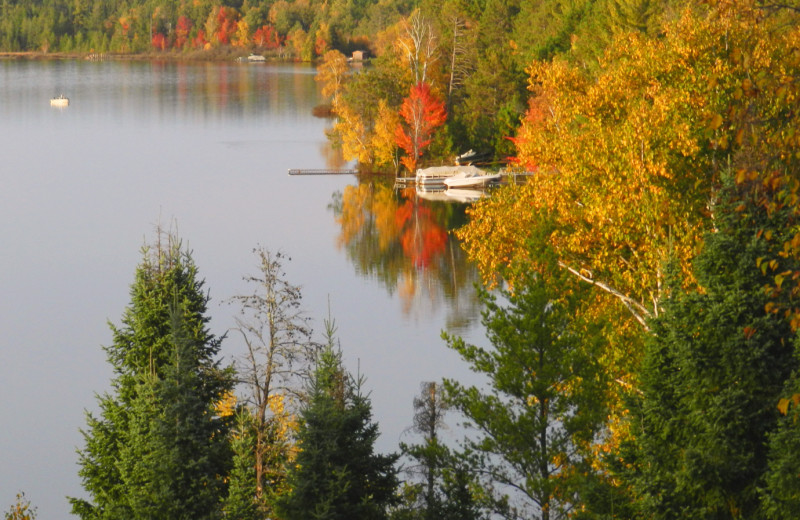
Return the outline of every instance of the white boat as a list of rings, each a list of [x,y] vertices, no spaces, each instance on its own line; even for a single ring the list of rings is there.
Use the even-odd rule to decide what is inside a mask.
[[[58,107],[65,107],[69,105],[69,99],[62,95],[60,95],[60,96],[52,98],[51,97],[50,104],[51,106]]]
[[[461,173],[478,175],[486,173],[482,170],[472,165],[468,166],[443,166],[431,167],[417,170],[416,175],[416,183],[422,185],[443,185],[445,180],[453,177]]]
[[[444,184],[449,188],[460,188],[480,186],[485,186],[494,182],[498,182],[501,177],[501,173],[492,174],[479,170],[479,172],[469,171],[463,171],[443,180]]]

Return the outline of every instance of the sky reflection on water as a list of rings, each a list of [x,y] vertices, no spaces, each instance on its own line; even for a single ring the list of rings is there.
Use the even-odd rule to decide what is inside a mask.
[[[106,391],[111,374],[101,347],[112,339],[106,322],[119,324],[142,245],[152,237],[156,224],[174,225],[191,251],[211,293],[211,330],[219,336],[232,326],[233,309],[223,301],[246,290],[241,278],[257,269],[257,260],[250,250],[260,245],[285,252],[293,259],[286,267],[290,281],[303,286],[305,306],[319,330],[330,300],[347,366],[365,374],[382,433],[379,450],[395,450],[402,431],[411,423],[412,401],[421,381],[468,376],[468,371],[438,337],[447,324],[452,295],[439,290],[420,313],[405,313],[403,298],[358,269],[349,254],[336,245],[342,229],[329,208],[333,195],[358,183],[353,176],[288,177],[288,168],[319,168],[336,161],[324,138],[325,121],[311,117],[311,109],[320,99],[310,66],[185,63],[44,61],[0,61],[0,239],[0,331],[0,396],[0,509],[6,510],[17,491],[24,490],[46,520],[68,519],[67,495],[83,495],[77,475],[75,448],[83,444],[78,430],[85,425],[84,409],[96,410],[95,393]],[[49,98],[64,93],[71,105],[64,109],[49,107]],[[232,336],[222,347],[227,360],[241,351]],[[469,318],[459,328],[469,340],[475,329]],[[418,279],[436,284],[435,277]]]

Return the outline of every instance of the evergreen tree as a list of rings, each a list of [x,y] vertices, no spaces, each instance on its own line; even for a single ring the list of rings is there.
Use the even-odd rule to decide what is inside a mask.
[[[702,291],[685,292],[677,281],[672,284],[672,296],[666,303],[662,315],[653,322],[653,335],[648,344],[641,377],[642,403],[633,424],[638,427],[638,474],[635,480],[647,518],[763,518],[758,489],[764,488],[767,465],[767,438],[776,429],[779,414],[777,404],[785,383],[797,361],[792,358],[792,328],[783,317],[767,312],[768,294],[762,289],[772,276],[758,269],[759,258],[767,254],[770,242],[759,230],[774,226],[776,218],[748,202],[746,190],[728,187],[721,194],[722,201],[715,209],[716,231],[706,238],[704,251],[695,259],[696,277]]]
[[[373,447],[379,433],[377,424],[372,421],[370,400],[361,391],[362,380],[352,378],[343,367],[340,352],[334,351],[331,340],[318,358],[315,372],[310,383],[308,400],[301,409],[298,436],[299,452],[289,477],[291,491],[278,502],[278,513],[286,520],[379,520],[387,517],[387,507],[396,501],[394,495],[397,484],[395,464],[397,455],[376,455]]]
[[[414,398],[414,422],[413,431],[422,435],[424,443],[413,445],[400,444],[401,450],[412,462],[404,471],[411,476],[419,475],[423,483],[405,482],[405,505],[392,514],[393,518],[416,518],[428,520],[471,520],[481,518],[481,508],[472,491],[476,486],[473,475],[440,439],[439,433],[445,427],[444,416],[450,406],[445,397],[444,386],[433,382],[423,382],[418,397]]]
[[[238,520],[258,520],[262,518],[256,498],[257,492],[255,445],[256,441],[254,418],[248,408],[242,407],[237,412],[235,418],[235,424],[232,431],[232,439],[233,463],[229,478],[228,495],[225,502],[224,509],[226,518]]]
[[[214,406],[232,386],[232,373],[215,361],[221,342],[207,330],[206,304],[208,300],[190,255],[182,249],[176,238],[168,235],[165,242],[144,250],[144,260],[137,269],[130,306],[125,310],[122,328],[112,327],[115,342],[105,349],[113,369],[112,392],[99,397],[100,417],[87,413],[88,428],[83,431],[86,446],[80,452],[79,473],[90,500],[71,498],[74,514],[86,519],[217,518],[224,491],[223,480],[230,459],[227,442],[227,421],[215,415]]]
[[[579,319],[580,291],[571,289],[564,281],[562,297],[546,284],[542,277],[529,273],[524,281],[515,287],[513,293],[503,289],[500,296],[509,302],[507,307],[499,306],[496,296],[481,290],[480,297],[484,304],[483,321],[493,348],[483,348],[446,335],[450,348],[456,350],[472,369],[488,377],[488,390],[464,386],[457,382],[445,380],[448,397],[454,408],[466,416],[477,435],[465,440],[463,457],[481,477],[482,484],[494,499],[493,509],[507,518],[537,518],[543,520],[566,518],[580,500],[580,491],[594,478],[588,447],[599,434],[605,415],[602,396],[608,387],[598,362],[599,343],[594,339],[600,336]]]

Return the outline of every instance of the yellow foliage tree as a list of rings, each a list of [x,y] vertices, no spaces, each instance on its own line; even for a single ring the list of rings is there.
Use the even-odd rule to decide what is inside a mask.
[[[378,113],[374,127],[374,131],[371,142],[376,165],[381,166],[393,166],[396,172],[398,168],[398,148],[395,135],[396,129],[400,124],[400,117],[397,111],[391,108],[385,100],[381,99],[379,102]]]
[[[730,47],[747,45],[753,29],[716,13],[705,17],[688,10],[679,21],[665,27],[665,37],[653,40],[637,34],[618,39],[607,52],[595,78],[563,62],[535,63],[529,69],[533,101],[516,139],[519,163],[536,173],[524,187],[513,187],[475,208],[471,223],[461,232],[472,255],[488,276],[509,264],[537,265],[536,259],[528,257],[526,245],[535,229],[541,231],[545,220],[553,222],[550,231],[537,237],[555,250],[561,267],[617,298],[645,328],[647,318],[659,313],[659,300],[663,297],[661,268],[668,259],[678,259],[688,279],[689,265],[700,247],[702,234],[711,229],[710,209],[722,168],[726,166],[730,153],[721,145],[732,138],[730,129],[722,126],[719,117],[740,81],[749,73],[734,61]]]
[[[349,70],[349,66],[346,57],[340,52],[336,50],[329,50],[324,55],[321,63],[317,70],[315,80],[322,85],[322,95],[331,98],[331,103],[334,108],[338,105],[339,95],[344,84]]]
[[[352,160],[354,159],[363,164],[371,165],[373,161],[373,151],[371,145],[372,138],[371,125],[369,121],[364,121],[364,118],[352,108],[346,104],[341,104],[336,108],[337,122],[334,126],[333,131],[338,137],[341,143],[343,156],[347,160]]]
[[[669,260],[678,263],[687,286],[694,284],[690,268],[706,233],[714,231],[714,208],[722,172],[731,171],[742,187],[763,193],[763,204],[772,211],[785,211],[793,215],[782,230],[763,230],[776,241],[775,257],[762,259],[763,270],[774,269],[776,295],[790,291],[800,299],[800,273],[782,271],[780,258],[800,256],[800,173],[795,114],[800,113],[800,32],[793,13],[778,14],[751,0],[736,0],[685,11],[679,19],[665,25],[658,39],[639,34],[620,35],[607,50],[596,71],[590,72],[562,61],[533,63],[528,70],[532,97],[525,119],[515,139],[520,167],[533,173],[526,185],[506,187],[472,208],[469,224],[459,232],[467,250],[488,281],[504,277],[513,284],[515,269],[537,270],[547,277],[546,263],[538,257],[544,250],[555,254],[559,267],[598,289],[595,303],[585,311],[594,319],[604,320],[608,346],[604,362],[618,384],[618,392],[636,391],[635,375],[649,318],[660,313],[664,290],[662,268]],[[616,393],[609,422],[610,444],[626,434],[625,411]],[[774,304],[774,309],[800,321],[800,306]]]
[[[231,42],[233,46],[242,47],[246,47],[250,44],[251,33],[249,25],[246,20],[243,18],[237,21],[236,30],[233,38]]]

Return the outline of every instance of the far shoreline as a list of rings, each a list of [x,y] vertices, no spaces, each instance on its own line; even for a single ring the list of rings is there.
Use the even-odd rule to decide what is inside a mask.
[[[231,48],[220,48],[222,49],[183,51],[158,51],[143,53],[126,53],[110,52],[106,53],[92,52],[61,52],[19,51],[12,52],[0,51],[0,60],[75,60],[98,61],[108,60],[125,61],[144,61],[161,60],[165,61],[210,62],[232,61],[258,52]],[[278,63],[303,63],[302,61],[278,56],[273,51],[263,54],[267,62]]]

